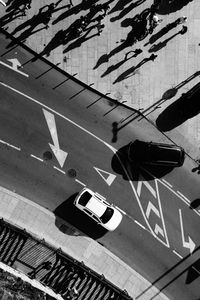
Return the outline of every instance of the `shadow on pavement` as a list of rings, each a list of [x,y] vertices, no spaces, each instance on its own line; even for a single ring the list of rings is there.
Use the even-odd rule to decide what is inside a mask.
[[[55,224],[59,229],[59,230],[68,235],[78,235],[82,235],[81,233],[85,233],[85,234],[93,239],[97,239],[103,236],[107,233],[107,230],[88,217],[88,216],[75,207],[74,202],[75,199],[78,194],[79,193],[75,193],[55,209],[54,213],[56,217]],[[70,224],[76,228],[81,231],[81,232],[78,234],[76,233],[78,232],[69,227],[65,226],[63,226],[63,224],[60,219],[61,219]]]
[[[185,94],[184,94],[177,100],[170,105],[160,114],[156,120],[156,124],[159,130],[163,131],[164,132],[169,131],[175,128],[183,123],[189,119],[194,117],[195,116],[200,113],[200,103],[199,99],[200,93],[200,83],[197,83],[191,90]]]
[[[160,3],[158,11],[159,14],[163,15],[172,13],[182,9],[183,7],[193,1],[194,0],[161,0]]]
[[[140,164],[136,161],[131,163],[128,159],[128,145],[127,145],[119,149],[118,149],[118,150],[114,156],[112,157],[111,166],[114,172],[121,175],[124,180],[138,181],[142,179],[141,178],[145,177],[145,181],[150,181],[156,178],[161,178],[173,170],[173,168],[171,167],[162,166],[150,165],[144,165]]]

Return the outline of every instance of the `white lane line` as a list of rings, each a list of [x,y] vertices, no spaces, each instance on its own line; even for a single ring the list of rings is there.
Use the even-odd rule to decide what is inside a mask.
[[[44,160],[32,154],[30,156],[42,162],[44,161]]]
[[[127,213],[117,206],[115,206],[122,214],[127,215]]]
[[[142,225],[142,224],[135,220],[134,221],[134,222],[145,230],[147,229]]]
[[[86,186],[86,184],[85,184],[79,180],[77,179],[75,179],[75,181],[83,186]]]
[[[175,251],[177,250],[173,250],[173,253],[177,255],[179,258],[183,259],[183,257],[177,252]]]
[[[66,174],[66,172],[62,170],[55,166],[53,166],[53,168],[64,174]]]
[[[1,85],[7,88],[24,97],[39,105],[40,106],[45,108],[52,112],[56,115],[60,117],[77,127],[90,135],[96,139],[101,142],[105,145],[115,153],[117,152],[117,149],[116,149],[112,146],[106,142],[102,140],[102,139],[95,135],[91,132],[86,129],[70,119],[58,112],[44,104],[33,98],[12,87],[6,84],[1,81],[0,80],[0,85]]]
[[[180,192],[178,191],[176,192],[182,197],[189,203],[190,203],[190,200]]]
[[[2,140],[0,140],[1,143],[6,145],[16,150],[21,151],[21,148],[17,147]]]
[[[167,181],[164,179],[161,180],[170,187],[172,188],[174,186],[172,185]]]

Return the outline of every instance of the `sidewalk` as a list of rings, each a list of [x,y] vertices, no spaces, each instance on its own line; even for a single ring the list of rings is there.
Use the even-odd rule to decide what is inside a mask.
[[[58,248],[62,248],[62,251],[72,256],[76,259],[84,262],[86,266],[103,275],[110,281],[121,289],[127,291],[131,297],[141,300],[149,300],[154,296],[154,300],[167,300],[168,298],[164,294],[159,293],[158,289],[153,286],[117,257],[93,240],[84,236],[80,236],[78,231],[62,220],[60,220],[60,226],[62,226],[62,231],[71,232],[70,235],[64,233],[59,230],[55,223],[55,217],[53,213],[46,209],[2,187],[0,189],[0,216],[11,223],[25,229],[30,233],[39,238],[44,238],[46,242]]]

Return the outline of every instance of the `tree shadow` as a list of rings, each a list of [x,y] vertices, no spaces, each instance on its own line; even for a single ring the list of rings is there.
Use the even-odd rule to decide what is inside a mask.
[[[141,176],[146,178],[145,179],[145,180],[150,181],[154,179],[155,178],[161,178],[172,171],[174,167],[163,166],[153,165],[149,165],[140,163],[136,160],[131,162],[128,158],[128,151],[129,145],[126,145],[119,149],[118,150],[113,156],[111,162],[111,166],[114,172],[121,175],[124,180],[138,181]]]
[[[183,0],[179,1],[175,0],[174,1],[166,0],[162,0],[160,3],[158,10],[158,14],[159,14],[163,15],[172,13],[182,9],[185,6],[189,4],[189,3],[193,1],[194,0]]]
[[[65,226],[63,226],[63,224],[60,219],[61,219],[70,224],[81,232],[85,234],[93,239],[97,239],[103,236],[107,233],[107,230],[102,227],[103,226],[98,225],[95,221],[90,218],[84,213],[77,208],[74,204],[74,200],[78,194],[77,192],[70,197],[66,200],[54,210],[54,213],[56,217],[55,223],[58,228],[64,233],[70,235],[77,235],[75,231],[69,227]],[[81,236],[81,233],[77,234]]]
[[[199,99],[200,93],[200,83],[197,83],[191,90],[185,94],[184,94],[177,100],[169,106],[160,114],[156,120],[156,124],[159,130],[163,131],[163,132],[171,130],[180,125],[190,118],[192,118],[198,114],[199,114],[200,110],[200,103]]]

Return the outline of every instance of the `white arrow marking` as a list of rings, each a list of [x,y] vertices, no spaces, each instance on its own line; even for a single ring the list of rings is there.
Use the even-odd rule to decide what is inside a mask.
[[[94,167],[94,168],[98,173],[110,187],[111,183],[112,184],[116,177],[117,176],[113,174],[98,168]],[[106,174],[107,176],[107,178],[105,178],[103,174]]]
[[[158,209],[151,203],[153,202],[149,202],[147,207],[146,214],[147,218],[149,218],[151,211],[152,210],[160,219],[160,214]]]
[[[6,7],[6,3],[2,0],[0,0],[0,3]]]
[[[139,197],[141,194],[141,189],[143,184],[145,185],[147,189],[151,192],[151,193],[156,199],[156,192],[150,184],[146,181],[139,181],[137,187],[137,193]]]
[[[49,145],[51,148],[53,152],[61,167],[63,167],[65,161],[68,154],[68,153],[60,149],[59,144],[57,132],[55,120],[54,114],[53,114],[49,112],[44,109],[42,109],[48,126],[53,142],[53,145],[49,143]]]
[[[9,65],[1,61],[0,60],[0,64],[1,64],[17,72],[26,77],[29,77],[29,75],[19,70],[18,71],[18,67],[21,67],[21,64],[18,59],[14,58],[15,59],[7,59],[10,63],[11,61],[12,66]]]
[[[158,234],[159,233],[164,237],[165,237],[164,232],[161,227],[156,224],[155,227],[154,231],[157,236]]]
[[[192,253],[194,250],[196,245],[195,244],[191,238],[190,237],[189,235],[188,238],[189,242],[187,242],[185,241],[184,232],[183,226],[182,213],[180,208],[179,210],[180,223],[181,227],[181,233],[183,245],[183,247],[190,249],[190,253]]]

